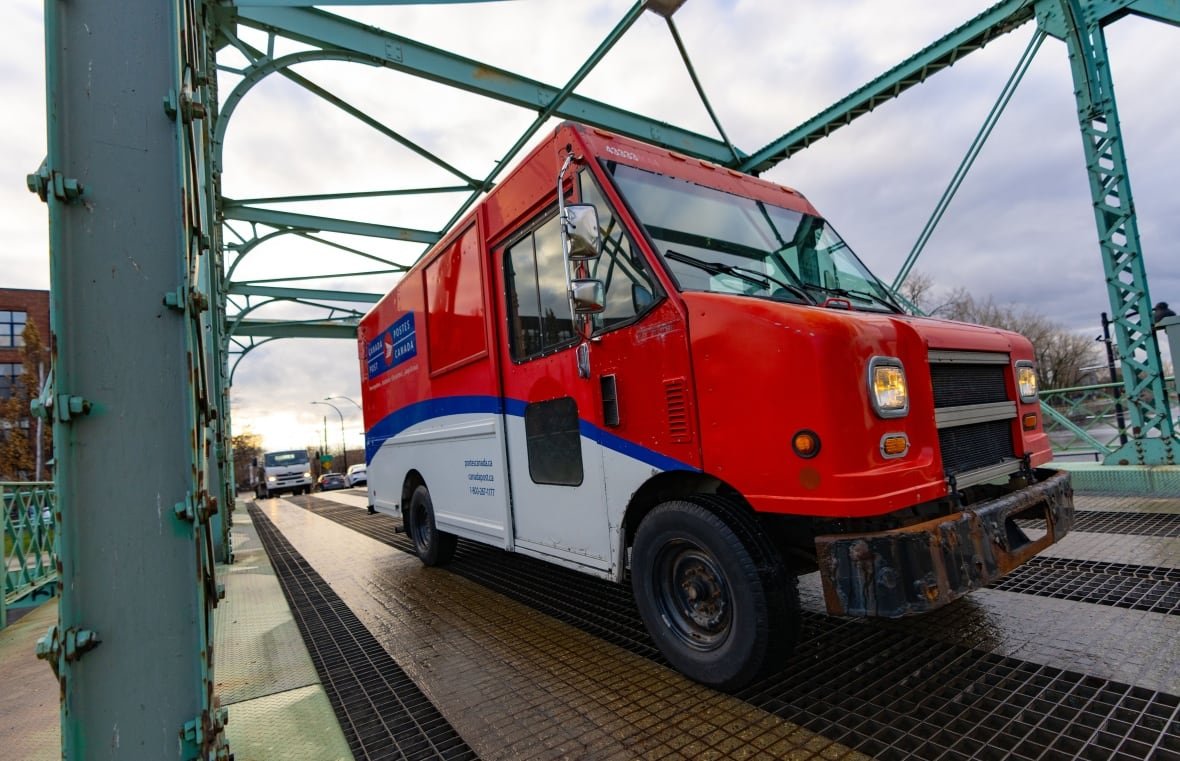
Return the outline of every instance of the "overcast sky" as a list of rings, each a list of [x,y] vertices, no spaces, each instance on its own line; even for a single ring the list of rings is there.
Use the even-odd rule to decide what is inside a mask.
[[[980,296],[1030,307],[1073,329],[1098,335],[1100,311],[1109,311],[1064,45],[1049,38],[916,267],[944,287],[967,286]],[[989,6],[989,2],[688,0],[674,19],[728,137],[747,153],[756,150]],[[878,275],[891,282],[1032,34],[1031,22],[775,168],[765,176],[803,191]],[[230,121],[223,192],[233,198],[454,184],[454,179],[279,77],[268,78],[247,96]],[[1180,29],[1129,17],[1107,31],[1152,300],[1180,301],[1180,197],[1175,184],[1180,168]],[[631,5],[626,0],[514,1],[447,7],[328,9],[561,87]],[[7,43],[0,49],[0,78],[8,115],[0,124],[0,234],[5,251],[0,287],[48,288],[46,209],[23,185],[45,153],[42,10],[37,0],[8,0],[0,11]],[[529,112],[384,70],[354,64],[318,63],[297,70],[473,176],[482,177],[534,118]],[[329,447],[339,447],[341,425],[334,411],[309,402],[336,393],[360,401],[356,347],[352,342],[294,340],[269,343],[245,356],[234,376],[233,422],[265,435],[268,447],[318,442],[327,412]],[[685,72],[663,20],[649,13],[642,17],[576,92],[708,135],[716,134]],[[284,236],[246,258],[234,279],[354,272],[372,269],[372,262]],[[445,224],[461,197],[427,198],[277,207],[429,230]],[[338,242],[409,263],[423,247],[337,237]],[[394,281],[387,277],[329,278],[306,286],[385,291]],[[346,437],[351,448],[363,443],[359,412],[343,401]],[[221,81],[223,97],[238,79],[228,74]]]

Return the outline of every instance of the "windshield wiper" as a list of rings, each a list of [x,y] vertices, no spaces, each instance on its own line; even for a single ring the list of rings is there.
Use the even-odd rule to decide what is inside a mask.
[[[665,252],[665,258],[691,265],[713,274],[726,274],[740,279],[767,290],[772,283],[803,299],[807,303],[815,304],[815,300],[802,289],[772,276],[739,266],[703,260],[670,249]]]
[[[874,302],[883,306],[896,313],[904,314],[904,311],[896,304],[891,301],[870,292],[855,289],[835,288],[823,286],[815,284],[806,284],[806,288],[811,288],[841,296],[851,296]]]

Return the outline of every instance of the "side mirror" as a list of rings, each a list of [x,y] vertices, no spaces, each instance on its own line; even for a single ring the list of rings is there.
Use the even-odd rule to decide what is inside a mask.
[[[570,281],[570,296],[575,315],[587,315],[601,313],[605,308],[605,289],[602,282],[594,279],[578,278]]]
[[[573,204],[564,207],[564,216],[561,227],[567,261],[586,261],[595,259],[600,256],[602,248],[597,211],[592,204]]]

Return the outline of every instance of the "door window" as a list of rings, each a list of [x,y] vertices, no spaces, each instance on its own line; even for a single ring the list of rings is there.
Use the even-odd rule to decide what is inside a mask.
[[[508,248],[504,263],[508,296],[509,336],[513,360],[519,361],[544,354],[571,343],[575,337],[574,326],[571,318],[563,256],[557,217],[553,216]]]

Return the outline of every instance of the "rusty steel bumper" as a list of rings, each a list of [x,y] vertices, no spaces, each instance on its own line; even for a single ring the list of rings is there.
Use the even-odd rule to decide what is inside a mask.
[[[843,534],[817,536],[815,544],[828,612],[838,615],[874,616],[895,618],[935,610],[975,589],[995,581],[1065,535],[1073,525],[1074,511],[1069,473],[1044,469],[1036,471],[1038,482],[996,498],[974,504],[961,512],[899,529],[855,535]],[[1044,533],[1031,538],[1014,519],[1043,521]]]

